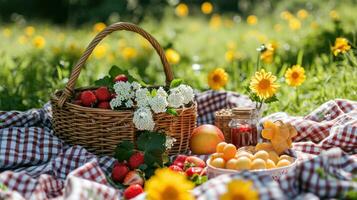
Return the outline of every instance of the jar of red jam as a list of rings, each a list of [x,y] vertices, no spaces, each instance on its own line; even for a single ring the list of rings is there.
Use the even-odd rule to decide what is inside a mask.
[[[255,113],[255,109],[254,108],[246,107],[239,107],[237,108],[233,108],[232,111],[233,117],[231,121],[229,122],[229,126],[231,129],[231,143],[235,145],[238,148],[245,146],[256,145],[258,142],[258,136],[257,129],[258,117]]]

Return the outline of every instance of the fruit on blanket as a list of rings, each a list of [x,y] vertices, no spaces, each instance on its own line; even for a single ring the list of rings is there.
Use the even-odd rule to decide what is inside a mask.
[[[265,161],[269,158],[269,154],[265,151],[263,150],[259,150],[261,151],[256,152],[253,157],[253,159],[255,159],[259,158]]]
[[[127,188],[125,190],[123,194],[123,195],[125,198],[126,199],[131,199],[135,197],[144,192],[144,191],[141,185],[137,184],[132,184],[134,185],[131,185]]]
[[[205,162],[201,159],[195,156],[190,156],[186,158],[184,165],[184,169],[186,169],[190,167],[199,167],[204,168],[206,166]]]
[[[176,165],[183,169],[184,167],[185,162],[187,158],[187,156],[185,155],[178,155],[175,160],[174,159],[173,165]]]
[[[144,182],[144,180],[142,176],[139,172],[140,171],[136,171],[135,170],[128,172],[124,179],[123,184],[123,185],[130,186],[128,185],[138,184],[142,186],[143,186]]]
[[[129,168],[123,163],[118,163],[114,165],[112,172],[112,178],[114,181],[118,181],[119,182],[123,181],[127,174],[128,174],[129,170]]]
[[[195,174],[202,176],[200,175],[206,175],[205,172],[202,167],[189,167],[185,172],[188,177],[191,177]]]
[[[237,152],[237,150],[235,146],[236,145],[231,144],[227,144],[223,149],[223,158],[227,161],[232,158],[234,158]]]
[[[223,141],[224,141],[224,136],[221,130],[215,126],[213,125],[205,124],[207,125],[202,125],[194,129],[191,136],[190,141],[190,148],[193,154],[199,154],[197,155],[204,154],[211,154],[215,152],[217,144]]]
[[[96,89],[94,93],[95,93],[96,96],[99,101],[109,101],[111,97],[111,93],[109,91],[107,87],[101,87],[97,89]]]
[[[170,169],[173,171],[179,172],[183,172],[183,169],[180,167],[176,165],[173,165],[169,166],[169,170]]]
[[[251,168],[252,164],[251,159],[247,158],[249,157],[242,156],[244,157],[239,157],[237,160],[236,169],[239,170],[249,170]]]
[[[220,168],[224,168],[225,166],[225,160],[222,158],[216,158],[210,161],[210,165],[214,166],[212,167]]]
[[[127,76],[123,74],[121,74],[117,75],[114,79],[113,82],[118,82],[122,81],[123,82],[127,82],[128,80]]]
[[[80,99],[82,103],[83,106],[90,107],[96,103],[97,99],[95,95],[92,91],[86,90],[88,91],[83,91],[81,94]]]
[[[251,169],[255,170],[258,169],[266,169],[266,164],[264,160],[259,158],[255,159],[254,159],[252,163]]]
[[[110,109],[111,107],[110,108],[110,103],[106,101],[102,101],[104,102],[100,102],[97,106],[98,108],[105,109]]]
[[[142,164],[144,164],[144,154],[141,152],[137,152],[135,153],[130,157],[128,162],[131,169],[135,169],[139,167]]]

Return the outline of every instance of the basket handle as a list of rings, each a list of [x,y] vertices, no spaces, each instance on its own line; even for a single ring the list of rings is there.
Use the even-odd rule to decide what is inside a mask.
[[[171,68],[168,62],[164,51],[160,45],[154,37],[141,28],[134,24],[125,22],[119,22],[111,25],[107,27],[95,36],[95,37],[90,43],[76,64],[71,73],[69,80],[66,85],[64,90],[58,101],[58,105],[60,109],[71,95],[74,89],[75,85],[78,78],[82,68],[93,51],[98,44],[100,42],[108,35],[112,33],[112,32],[124,30],[134,32],[139,34],[144,37],[148,41],[149,41],[156,51],[160,58],[163,65],[164,70],[166,78],[166,83],[168,86],[173,79],[173,73]]]

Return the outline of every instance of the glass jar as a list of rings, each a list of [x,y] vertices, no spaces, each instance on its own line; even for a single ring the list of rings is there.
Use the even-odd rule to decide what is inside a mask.
[[[231,130],[231,143],[235,145],[238,148],[245,146],[256,145],[258,142],[258,135],[257,130],[258,116],[256,113],[254,108],[244,107],[245,108],[241,108],[237,107],[239,108],[234,108],[232,109],[233,117],[231,121],[229,122],[229,126]]]

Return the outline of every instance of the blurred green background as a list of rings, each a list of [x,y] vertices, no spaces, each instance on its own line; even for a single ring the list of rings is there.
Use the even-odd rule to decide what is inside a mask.
[[[154,36],[166,50],[171,50],[169,56],[175,76],[182,78],[196,89],[203,91],[209,89],[207,82],[207,73],[220,66],[229,73],[229,82],[224,89],[242,93],[249,82],[249,78],[253,75],[259,54],[256,49],[262,44],[270,44],[275,48],[271,60],[260,59],[262,67],[278,76],[278,81],[281,86],[278,93],[279,102],[271,104],[267,112],[285,111],[294,115],[306,114],[327,100],[338,98],[357,99],[357,62],[356,58],[357,16],[357,1],[351,0],[340,1],[336,0],[301,0],[289,1],[267,0],[223,0],[201,1],[158,0],[42,0],[0,0],[0,110],[23,110],[41,107],[55,90],[64,88],[72,67],[93,37],[107,25],[120,21],[126,21],[138,24]],[[105,75],[113,64],[129,71],[147,83],[164,84],[164,75],[158,57],[147,42],[134,33],[123,32],[112,34],[98,46],[82,71],[77,86],[93,85],[95,80]],[[306,80],[297,90],[285,84],[284,75],[287,69],[296,64],[301,64],[306,70]],[[337,37],[345,37],[353,48],[346,53],[335,56],[330,51]],[[296,91],[300,99],[296,100]]]

